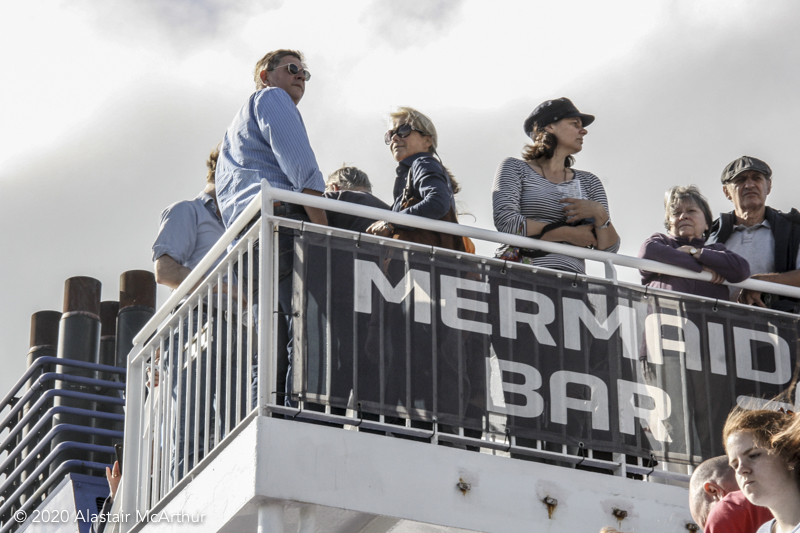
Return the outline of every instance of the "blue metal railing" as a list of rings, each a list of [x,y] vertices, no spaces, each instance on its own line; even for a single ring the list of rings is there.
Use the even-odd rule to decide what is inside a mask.
[[[124,415],[113,411],[124,407],[125,382],[105,380],[49,370],[58,367],[119,376],[124,380],[126,369],[117,367],[47,356],[35,360],[0,402],[0,413],[4,414],[0,424],[0,431],[7,431],[0,445],[0,451],[6,453],[0,465],[0,472],[3,476],[0,491],[4,498],[0,505],[0,519],[4,520],[0,532],[7,532],[20,525],[9,517],[16,510],[32,511],[41,502],[44,495],[59,483],[65,474],[77,470],[103,471],[109,464],[92,460],[76,459],[73,454],[106,454],[112,458],[116,450],[110,445],[69,440],[67,435],[78,433],[86,437],[123,440],[123,431],[92,426],[98,420],[120,424],[124,423]],[[59,398],[85,402],[89,406],[109,408],[104,410],[57,404]],[[68,390],[77,386],[85,390]],[[69,387],[58,388],[62,383]],[[64,415],[69,419],[59,421]]]

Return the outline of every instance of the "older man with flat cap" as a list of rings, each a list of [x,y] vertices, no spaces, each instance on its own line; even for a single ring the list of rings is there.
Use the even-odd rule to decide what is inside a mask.
[[[800,287],[800,258],[797,253],[800,246],[800,212],[793,208],[788,214],[766,206],[766,199],[771,190],[772,171],[767,163],[751,156],[743,156],[726,165],[721,177],[724,195],[734,204],[734,212],[721,214],[713,225],[709,243],[718,242],[748,260],[753,278],[776,283]],[[781,298],[744,289],[738,297],[738,302],[793,312],[800,311],[800,303],[790,299]]]

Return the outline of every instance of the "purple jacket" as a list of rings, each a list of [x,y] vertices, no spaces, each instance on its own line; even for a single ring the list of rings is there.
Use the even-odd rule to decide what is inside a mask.
[[[724,245],[718,243],[706,245],[703,239],[678,238],[657,232],[647,239],[640,248],[639,257],[679,266],[700,273],[704,266],[723,276],[727,281],[735,283],[745,280],[750,276],[749,264],[744,258],[726,249]],[[710,282],[689,279],[644,271],[640,271],[642,278],[642,284],[650,287],[670,290],[723,300],[729,300],[729,289],[723,285],[716,285]],[[703,250],[698,259],[676,249],[686,244]]]

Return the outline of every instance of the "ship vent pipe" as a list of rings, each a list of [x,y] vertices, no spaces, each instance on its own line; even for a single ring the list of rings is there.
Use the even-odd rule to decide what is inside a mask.
[[[27,357],[27,367],[31,366],[39,357],[55,357],[57,353],[58,335],[61,312],[47,310],[37,312],[31,315],[30,342],[30,347]],[[23,416],[27,414],[32,406],[44,392],[52,388],[52,382],[44,382],[23,408]],[[23,427],[22,438],[26,437],[39,420],[39,416],[53,406],[51,402],[41,408],[40,412],[36,415]],[[31,376],[26,385],[26,392],[30,389],[38,378],[45,372],[51,372],[56,370],[49,365],[44,365],[35,373]],[[39,442],[40,435],[23,448],[20,460],[27,458],[30,451],[34,449]],[[20,477],[20,482],[25,481],[30,474],[39,464],[38,459],[24,469]],[[34,485],[21,498],[22,504],[38,487]]]
[[[116,325],[119,306],[119,301],[102,301],[100,312],[101,329],[100,346],[96,363],[115,367],[116,361]],[[123,422],[99,418],[95,418],[93,427],[123,432],[124,427]],[[122,406],[97,403],[95,408],[99,412],[106,412],[124,415],[124,410]],[[111,446],[121,440],[95,434],[92,439],[93,444],[104,446]],[[122,398],[121,391],[104,387],[98,387],[95,394],[117,398]],[[113,464],[115,459],[113,455],[96,452],[92,454],[94,462]],[[106,381],[120,381],[119,375],[98,371],[95,379]]]
[[[65,280],[64,311],[60,321],[57,357],[67,359],[92,363],[98,361],[101,329],[100,314],[100,303],[101,285],[100,281],[89,277],[75,277]],[[60,454],[50,466],[50,475],[65,461],[72,459],[87,461],[91,459],[89,452],[79,450],[71,450]],[[65,441],[91,443],[91,437],[85,433],[75,432],[61,432],[52,441],[52,448]],[[93,410],[96,406],[91,401],[75,398],[55,397],[55,405]],[[64,423],[88,426],[92,426],[92,420],[76,415],[63,413],[53,416],[53,425]],[[58,366],[56,372],[90,378],[95,378],[94,371]],[[90,387],[67,382],[58,382],[57,389],[86,393],[95,392]]]
[[[156,301],[156,283],[154,274],[150,271],[138,270],[131,270],[123,273],[120,277],[120,296],[119,300],[120,308],[117,323],[116,366],[127,367],[127,357],[133,346],[133,339],[155,313]]]

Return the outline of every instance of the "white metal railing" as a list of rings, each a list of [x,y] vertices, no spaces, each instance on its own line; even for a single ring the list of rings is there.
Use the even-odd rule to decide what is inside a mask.
[[[606,277],[616,283],[616,265],[710,282],[710,272],[698,273],[658,262],[418,217],[274,188],[262,181],[263,189],[135,338],[129,357],[125,438],[125,473],[122,487],[123,511],[147,513],[184,484],[190,469],[213,459],[215,448],[250,416],[286,411],[275,390],[276,346],[275,332],[277,292],[275,226],[305,225],[326,231],[332,230],[273,216],[273,201],[281,201],[502,244],[562,254],[603,263],[606,267]],[[747,280],[732,286],[800,298],[800,289],[756,280]],[[615,463],[594,459],[595,466],[614,465],[624,474],[626,460],[615,457]],[[305,413],[308,418],[325,418],[347,422],[348,418],[327,413]],[[182,304],[181,301],[221,256],[225,257]],[[482,447],[506,450],[510,444],[484,440]],[[226,250],[260,212],[260,216],[227,255]],[[626,466],[628,471],[648,473],[654,469],[642,464]],[[386,238],[367,236],[363,238],[395,246],[404,245]],[[160,381],[154,392],[148,382],[157,372]],[[593,464],[592,455],[571,460]],[[552,452],[540,449],[532,453],[548,457]],[[253,293],[254,281],[261,287],[256,297]],[[186,421],[182,425],[177,411],[182,411]],[[245,262],[248,268],[246,277],[241,274]],[[663,477],[674,476],[664,470]],[[252,271],[257,263],[260,272]],[[258,240],[261,248],[253,249]]]

